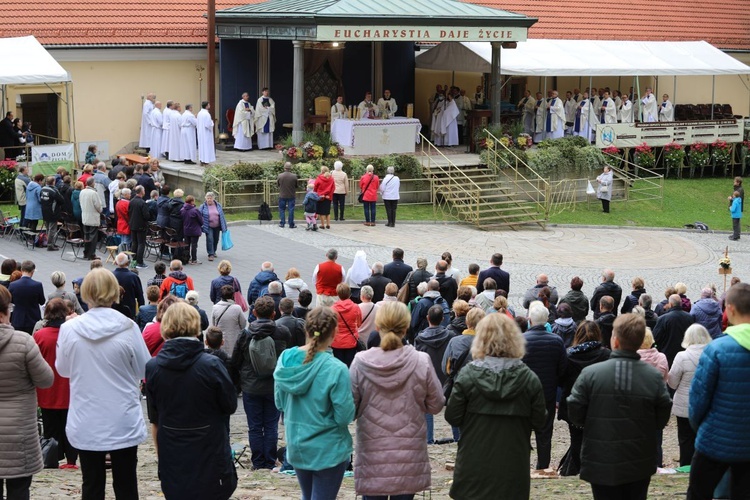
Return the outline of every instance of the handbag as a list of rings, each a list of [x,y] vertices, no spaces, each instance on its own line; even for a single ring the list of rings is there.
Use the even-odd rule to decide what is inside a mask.
[[[403,284],[400,288],[397,295],[397,300],[407,305],[409,301],[410,291],[410,281],[414,272],[412,270],[407,276]]]
[[[231,239],[231,237],[230,230],[227,229],[226,231],[222,232],[222,239],[221,243],[222,251],[226,251],[231,249],[233,247],[233,243]]]
[[[59,446],[57,441],[53,438],[46,438],[42,437],[40,440],[41,449],[44,468],[49,469],[57,469],[59,462]]]
[[[452,367],[451,371],[443,385],[443,392],[447,405],[448,399],[449,399],[457,376],[459,371],[467,359],[470,353],[470,348],[469,348],[460,356],[456,360],[455,366]]]
[[[354,334],[352,329],[349,326],[347,322],[340,312],[338,314],[341,319],[344,323],[346,327],[349,332],[355,339],[357,343],[356,348],[356,352],[360,352],[368,349],[365,343],[359,336]]]
[[[608,186],[603,185],[599,187],[599,192],[602,193],[607,193],[609,190]]]
[[[236,278],[234,280],[234,294],[233,298],[235,303],[240,306],[243,312],[246,312],[250,309],[242,293],[238,282]]]
[[[363,201],[364,193],[366,192],[373,180],[375,175],[371,173],[371,177],[364,190],[362,190],[358,196],[358,201],[359,203],[363,203],[364,199]]]

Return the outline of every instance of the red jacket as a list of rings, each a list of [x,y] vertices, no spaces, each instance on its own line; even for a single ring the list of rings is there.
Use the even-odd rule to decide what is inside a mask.
[[[126,199],[120,199],[115,206],[117,233],[123,235],[129,235],[130,233],[129,219],[128,210],[130,201]]]
[[[142,334],[147,347],[152,357],[154,357],[158,354],[164,343],[164,340],[161,334],[159,322],[154,321],[154,322],[145,327]]]
[[[165,298],[170,292],[172,283],[176,283],[179,284],[183,283],[187,283],[188,290],[194,290],[194,286],[192,278],[186,275],[181,271],[175,271],[170,273],[168,277],[163,281],[160,288],[161,292],[160,299]]]
[[[335,182],[332,176],[329,175],[327,178],[324,174],[319,174],[314,183],[314,191],[322,198],[326,199],[331,200],[333,196],[335,188]]]
[[[339,349],[348,349],[355,348],[357,344],[358,334],[358,328],[362,321],[361,311],[358,305],[349,299],[333,303],[332,310],[338,314],[338,329],[332,342],[331,347]]]
[[[377,202],[377,195],[379,184],[379,180],[378,176],[374,174],[366,174],[361,177],[359,183],[360,191],[364,193],[363,201],[370,202]]]
[[[44,327],[36,332],[33,337],[37,344],[43,357],[52,369],[54,373],[54,382],[52,386],[46,389],[36,389],[37,393],[38,407],[45,409],[69,409],[70,392],[69,379],[60,376],[55,367],[56,355],[56,347],[59,331],[59,327]]]

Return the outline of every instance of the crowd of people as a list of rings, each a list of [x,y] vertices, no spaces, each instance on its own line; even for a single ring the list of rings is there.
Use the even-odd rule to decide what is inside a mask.
[[[16,118],[10,110],[0,122],[0,151],[4,151],[1,158],[11,159],[15,159],[20,156],[25,155],[29,148],[33,146],[35,142],[35,136],[32,130],[32,126],[31,122],[22,122],[21,118]]]
[[[111,464],[117,498],[137,498],[137,448],[149,435],[140,402],[144,393],[164,498],[230,498],[238,483],[229,441],[229,418],[237,409],[239,392],[244,407],[253,469],[295,470],[302,498],[336,499],[346,469],[353,468],[356,492],[367,499],[409,499],[432,485],[428,445],[458,441],[451,497],[456,499],[509,498],[530,498],[530,475],[577,475],[591,484],[594,499],[646,499],[651,476],[663,465],[662,431],[673,414],[676,418],[681,466],[691,465],[688,499],[745,498],[750,494],[750,441],[745,429],[750,351],[750,287],[736,278],[723,296],[707,285],[693,303],[683,282],[668,288],[657,305],[639,276],[625,292],[608,268],[590,299],[582,292],[583,280],[574,276],[568,292],[556,288],[543,273],[523,294],[522,310],[507,303],[512,276],[503,269],[503,255],[494,253],[485,269],[474,262],[465,274],[453,266],[451,253],[445,251],[430,269],[426,258],[418,257],[415,269],[404,261],[404,251],[396,247],[391,263],[370,262],[361,250],[348,270],[338,262],[338,252],[332,248],[315,268],[309,286],[294,267],[282,277],[265,261],[244,292],[229,260],[220,262],[210,288],[211,311],[200,308],[195,284],[179,259],[157,264],[145,288],[127,253],[117,254],[114,273],[93,260],[90,272],[67,292],[65,273],[56,270],[49,278],[56,291],[46,297],[32,261],[5,260],[0,267],[0,420],[15,423],[0,429],[0,442],[18,442],[0,461],[0,475],[11,498],[27,498],[33,475],[43,468],[35,414],[40,406],[44,436],[57,440],[60,468],[82,468],[84,499],[103,499],[106,484],[105,463]],[[570,446],[559,464],[550,463],[554,418],[568,423]],[[442,410],[453,434],[446,438],[435,437],[434,419]],[[286,447],[278,447],[279,423],[283,414]],[[535,435],[536,467],[530,472],[531,434]],[[355,420],[354,440],[347,427]]]

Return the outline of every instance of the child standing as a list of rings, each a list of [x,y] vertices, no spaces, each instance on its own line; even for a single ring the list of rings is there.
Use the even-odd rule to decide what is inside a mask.
[[[310,230],[317,231],[316,215],[317,209],[317,203],[320,197],[314,190],[314,183],[308,183],[307,190],[303,203],[304,209],[304,213],[307,225],[306,230]]]
[[[736,241],[740,239],[741,223],[740,225],[742,214],[742,201],[739,191],[735,191],[730,199],[731,204],[729,208],[732,219],[733,233],[729,238],[731,240]]]
[[[211,326],[205,330],[205,347],[204,352],[217,357],[221,360],[227,369],[229,371],[229,357],[221,348],[224,344],[223,333],[221,329],[215,326]]]

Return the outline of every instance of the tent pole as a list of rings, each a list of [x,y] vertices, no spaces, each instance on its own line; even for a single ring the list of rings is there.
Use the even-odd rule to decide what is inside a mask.
[[[77,136],[75,130],[75,109],[73,99],[73,95],[71,92],[68,96],[68,108],[69,130],[72,135],[72,139],[74,144],[74,157],[76,165],[78,165],[78,161]]]
[[[592,101],[593,95],[592,89],[593,81],[593,76],[590,75],[589,84],[589,110],[587,120],[589,130],[587,140],[590,144],[591,140],[591,135],[592,127],[591,120],[592,116],[597,116],[591,111],[593,103]]]
[[[639,76],[636,76],[636,87],[637,97],[639,100],[639,114],[640,122],[643,122],[643,107],[640,101],[640,97],[641,93],[640,88],[640,81]]]
[[[715,75],[712,75],[712,97],[711,116],[712,121],[714,118],[714,112],[715,92]]]
[[[673,106],[676,102],[676,98],[677,84],[677,75],[676,75],[672,78],[674,78],[674,86],[672,100]]]

